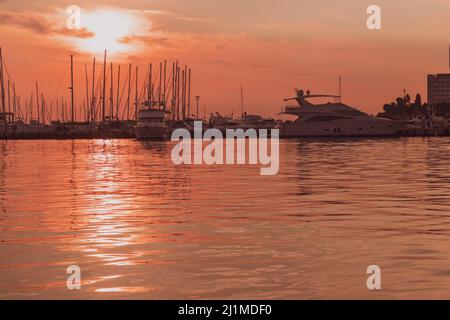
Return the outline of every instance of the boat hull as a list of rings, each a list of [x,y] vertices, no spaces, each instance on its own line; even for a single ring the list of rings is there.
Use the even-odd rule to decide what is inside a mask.
[[[280,137],[348,137],[393,136],[399,135],[401,130],[405,125],[405,121],[395,121],[391,120],[374,118],[375,119],[354,119],[316,122],[297,121],[284,123],[280,126]]]

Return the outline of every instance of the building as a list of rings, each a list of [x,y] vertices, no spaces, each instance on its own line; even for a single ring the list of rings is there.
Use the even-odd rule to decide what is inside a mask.
[[[428,104],[445,103],[450,103],[450,74],[432,74],[428,75],[427,88],[427,96]]]

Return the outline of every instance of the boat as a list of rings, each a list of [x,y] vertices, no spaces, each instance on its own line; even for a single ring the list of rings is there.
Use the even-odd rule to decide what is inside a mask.
[[[171,125],[172,129],[185,129],[189,131],[192,135],[194,132],[195,124],[196,122],[200,122],[202,126],[202,132],[204,132],[208,127],[208,123],[202,120],[202,119],[191,118],[187,118],[183,120],[174,121]]]
[[[265,119],[259,115],[251,115],[244,112],[242,116],[239,120],[240,123],[242,127],[249,129],[250,128],[258,130],[259,129],[274,129],[277,124],[277,123],[274,119],[270,118]]]
[[[245,129],[245,128],[239,121],[235,120],[230,117],[221,115],[218,111],[216,114],[211,116],[209,120],[209,127],[217,129],[224,133],[227,129]]]
[[[449,130],[450,126],[450,122],[446,118],[438,116],[429,117],[425,117],[421,116],[412,119],[408,121],[406,125],[402,130],[402,134],[409,136],[439,136],[446,135]]]
[[[8,125],[6,115],[6,113],[0,113],[0,136],[6,136]]]
[[[140,110],[138,114],[138,121],[134,129],[137,140],[153,140],[168,139],[171,133],[171,129],[167,122],[167,115],[171,112],[169,112],[163,108],[156,108],[150,105],[150,106]]]
[[[283,101],[295,100],[298,105],[292,106],[293,105],[286,106],[280,114],[284,114],[297,116],[297,119],[293,121],[286,121],[279,125],[280,132],[280,136],[285,137],[353,137],[376,136],[394,136],[399,134],[401,130],[405,125],[406,121],[386,119],[369,115],[351,106],[344,104],[340,101],[341,95],[311,94],[308,90],[306,93],[302,90],[295,89],[296,95],[294,98],[288,98]],[[322,104],[314,104],[307,100],[311,98],[333,98],[333,101]]]

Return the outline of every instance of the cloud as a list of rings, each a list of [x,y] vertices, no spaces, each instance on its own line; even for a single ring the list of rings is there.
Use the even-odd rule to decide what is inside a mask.
[[[0,12],[0,25],[4,25],[15,26],[38,34],[45,35],[58,35],[75,37],[80,38],[91,38],[95,34],[84,28],[78,29],[70,30],[66,28],[62,28],[54,27],[55,23],[51,21],[47,18],[42,15],[37,14],[28,12],[19,13],[5,12]]]
[[[148,45],[153,45],[151,46],[157,45],[165,47],[172,47],[175,45],[173,37],[161,31],[155,31],[149,33],[145,35],[131,35],[123,37],[119,40],[120,43],[125,44],[129,44],[142,43]]]
[[[214,18],[210,17],[199,17],[182,15],[178,13],[170,11],[160,10],[150,10],[146,9],[148,10],[143,10],[142,12],[150,16],[150,19],[154,18],[154,16],[167,17],[177,20],[194,23],[195,22],[200,22],[213,23],[217,21]]]
[[[180,20],[191,22],[207,22],[212,23],[216,20],[210,17],[204,17],[206,18],[199,17],[195,17],[181,16],[176,17]]]

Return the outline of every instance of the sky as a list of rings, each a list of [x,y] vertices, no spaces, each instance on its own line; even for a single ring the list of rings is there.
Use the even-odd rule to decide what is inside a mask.
[[[372,114],[380,112],[383,104],[391,102],[405,90],[412,96],[420,92],[426,101],[426,74],[449,72],[450,18],[450,0],[344,0],[340,1],[308,0],[148,0],[108,1],[0,0],[0,41],[9,77],[14,81],[21,103],[30,98],[36,80],[47,101],[69,97],[69,55],[74,54],[75,90],[75,103],[79,109],[86,95],[85,64],[90,78],[93,57],[97,59],[96,78],[101,75],[103,50],[108,49],[108,60],[122,67],[121,81],[125,81],[129,63],[139,66],[140,80],[144,77],[149,63],[180,61],[192,68],[192,97],[200,96],[201,109],[206,108],[207,113],[218,111],[224,114],[240,113],[240,88],[243,84],[245,112],[275,117],[284,104],[283,98],[294,96],[294,88],[308,89],[313,93],[338,94],[338,75],[342,75],[342,101]],[[368,5],[377,4],[381,9],[381,30],[369,30],[366,25]],[[73,4],[81,8],[81,29],[69,30],[66,25],[69,15],[65,10]]]

